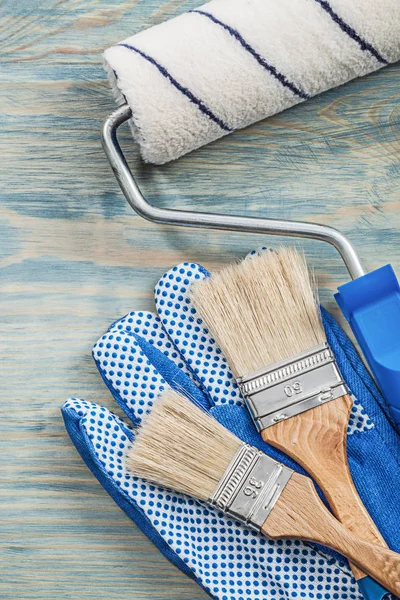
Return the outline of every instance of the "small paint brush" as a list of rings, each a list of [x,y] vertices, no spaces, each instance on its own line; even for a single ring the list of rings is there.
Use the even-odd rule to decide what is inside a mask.
[[[308,270],[304,256],[295,249],[283,247],[277,251],[264,251],[228,267],[193,286],[191,296],[194,306],[227,358],[254,422],[263,439],[295,459],[317,482],[323,491],[335,515],[348,529],[374,543],[386,546],[385,542],[362,502],[353,483],[347,461],[346,444],[348,421],[353,403],[332,352],[327,343],[316,298],[314,282]],[[356,568],[352,568],[355,578],[360,581],[366,576]]]
[[[139,430],[127,457],[127,467],[135,475],[167,488],[195,497],[214,506],[270,538],[297,538],[326,545],[344,555],[396,595],[400,595],[400,555],[394,552],[358,538],[335,519],[322,503],[310,478],[294,472],[257,449],[244,443],[205,412],[193,404],[186,398],[171,390],[166,390],[157,400],[149,416]]]

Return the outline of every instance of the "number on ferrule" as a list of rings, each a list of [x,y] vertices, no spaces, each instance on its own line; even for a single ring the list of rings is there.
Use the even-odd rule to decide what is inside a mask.
[[[292,384],[288,384],[284,387],[284,391],[287,396],[291,397],[295,394],[300,394],[303,390],[301,383],[298,381],[296,381]]]
[[[258,495],[258,490],[263,487],[264,483],[262,480],[257,480],[253,477],[249,479],[248,485],[244,488],[243,493],[248,497],[252,497],[254,500]]]

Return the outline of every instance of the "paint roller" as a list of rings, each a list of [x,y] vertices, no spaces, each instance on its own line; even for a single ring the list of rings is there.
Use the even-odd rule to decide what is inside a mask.
[[[381,68],[400,59],[400,3],[396,0],[215,0],[207,4],[137,34],[109,48],[105,53],[105,64],[119,108],[108,117],[103,127],[102,138],[105,151],[121,188],[131,207],[144,218],[159,223],[310,238],[330,243],[337,249],[344,261],[352,280],[339,287],[335,297],[355,336],[389,405],[395,421],[400,425],[400,288],[392,267],[388,265],[366,274],[351,240],[337,230],[323,224],[157,208],[148,203],[142,194],[129,168],[117,139],[117,129],[127,120],[144,161],[156,164],[163,164],[230,133],[288,108],[324,91]]]

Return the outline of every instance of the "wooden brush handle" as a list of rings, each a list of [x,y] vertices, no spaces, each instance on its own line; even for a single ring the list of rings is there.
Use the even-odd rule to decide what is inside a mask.
[[[352,532],[367,541],[387,547],[379,531],[364,506],[353,483],[347,460],[346,444],[348,421],[353,402],[350,396],[346,395],[265,429],[262,433],[263,439],[292,457],[313,477],[324,493],[335,516]],[[352,566],[353,573],[357,581],[366,575],[360,570]]]
[[[261,532],[270,538],[296,538],[325,545],[337,551],[346,557],[396,596],[400,596],[400,555],[388,549],[358,538],[337,520],[333,516],[322,503],[311,480],[307,477],[294,472],[270,514],[262,526]]]

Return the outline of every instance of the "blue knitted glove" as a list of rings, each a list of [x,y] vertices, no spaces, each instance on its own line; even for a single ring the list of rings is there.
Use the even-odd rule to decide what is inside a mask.
[[[62,407],[66,425],[72,439],[87,464],[114,499],[171,561],[193,578],[215,598],[228,600],[255,599],[265,596],[288,600],[292,598],[356,599],[361,598],[347,565],[342,559],[296,540],[270,541],[257,535],[218,512],[194,500],[162,490],[130,476],[125,470],[123,455],[134,435],[134,429],[104,408],[73,398]],[[198,320],[188,298],[188,289],[192,281],[208,275],[199,265],[179,265],[166,274],[156,287],[156,303],[160,315],[132,313],[115,323],[94,348],[94,357],[105,382],[116,400],[136,427],[145,417],[159,391],[167,386],[184,391],[240,437],[299,470],[291,461],[262,442],[241,402],[234,380],[223,357]],[[400,536],[396,526],[400,515],[395,492],[399,490],[398,462],[400,451],[398,438],[380,407],[378,394],[350,343],[330,316],[324,315],[328,339],[335,352],[344,375],[369,416],[357,400],[349,430],[349,457],[355,482],[366,505],[392,548],[400,549]]]

